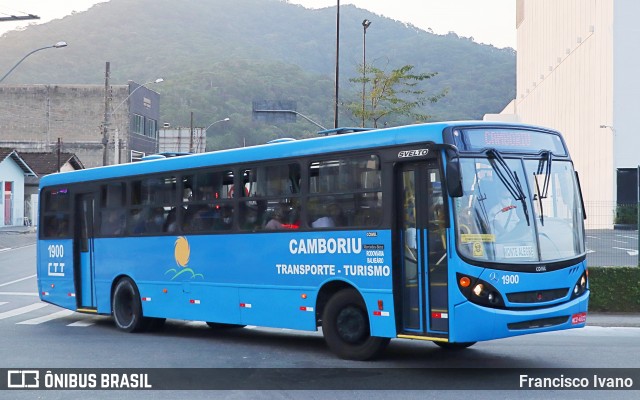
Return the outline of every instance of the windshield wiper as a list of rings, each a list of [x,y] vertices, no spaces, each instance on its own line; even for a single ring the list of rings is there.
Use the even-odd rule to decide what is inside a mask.
[[[489,161],[492,165],[502,183],[507,189],[512,197],[522,203],[523,209],[528,227],[530,223],[528,211],[526,204],[526,197],[523,189],[516,172],[509,169],[508,165],[497,149],[490,148],[486,150],[486,153],[489,157]]]
[[[477,189],[478,193],[476,201],[479,203],[480,213],[476,208],[476,219],[479,213],[484,223],[479,226],[485,226],[484,231],[487,232],[489,231],[489,220],[487,211],[486,206],[484,202],[487,198],[486,194],[483,193],[481,188],[480,182],[477,183]]]
[[[537,178],[535,179],[536,187],[536,193],[539,205],[540,211],[540,222],[544,227],[544,217],[543,204],[542,200],[547,198],[548,194],[548,190],[550,181],[551,171],[552,155],[552,151],[547,150],[540,153],[543,158],[539,161],[536,177],[542,174],[544,168],[544,179],[541,192]]]
[[[544,168],[544,178],[542,190],[540,194],[541,198],[547,198],[550,179],[551,173],[552,155],[551,151],[546,150],[541,153],[542,157],[543,157],[540,161],[538,165],[537,175],[541,175]]]

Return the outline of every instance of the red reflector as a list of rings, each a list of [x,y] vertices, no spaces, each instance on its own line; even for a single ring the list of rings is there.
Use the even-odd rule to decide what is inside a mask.
[[[434,312],[430,315],[432,315],[432,318],[442,318],[442,314],[438,312]]]
[[[373,314],[375,316],[381,316],[381,311],[374,311]]]
[[[302,311],[306,311],[306,307],[305,306],[301,306],[300,309]]]
[[[383,304],[383,300],[378,300],[378,310],[383,310],[384,308]]]
[[[572,315],[572,320],[571,318],[572,324],[572,325],[581,324],[586,322],[587,314],[586,312],[581,312],[583,313],[579,313]]]

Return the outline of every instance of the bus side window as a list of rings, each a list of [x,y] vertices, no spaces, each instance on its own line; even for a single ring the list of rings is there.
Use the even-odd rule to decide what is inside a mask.
[[[363,155],[350,158],[312,161],[309,166],[309,209],[307,215],[307,224],[313,228],[343,227],[370,227],[379,225],[382,220],[382,207],[381,176],[380,163],[378,157],[374,155]]]
[[[191,196],[183,196],[183,216],[182,229],[187,232],[205,232],[228,231],[233,227],[233,204],[229,199],[234,195],[233,184],[234,175],[231,170],[201,172],[183,177],[183,187],[191,191]]]
[[[122,210],[111,209],[113,210],[103,210],[101,213],[101,224],[100,231],[101,235],[108,236],[115,236],[120,235],[124,233],[125,221],[125,212]]]
[[[300,225],[299,187],[300,177],[300,165],[296,163],[252,167],[244,170],[242,176],[243,193],[239,194],[241,198],[238,217],[240,228],[246,231],[254,231],[280,229],[298,229]]]
[[[100,187],[101,197],[100,227],[99,229],[100,235],[107,236],[117,236],[125,233],[126,219],[126,213],[124,209],[126,189],[125,183],[108,183]]]
[[[41,232],[43,237],[48,238],[64,238],[70,236],[70,214],[71,206],[69,189],[65,188],[47,189],[43,190],[43,224]]]

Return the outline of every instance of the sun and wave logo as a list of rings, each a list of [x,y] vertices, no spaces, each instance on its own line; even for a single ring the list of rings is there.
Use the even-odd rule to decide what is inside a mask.
[[[197,273],[191,268],[188,265],[190,258],[190,248],[188,240],[184,237],[180,236],[176,240],[174,247],[174,255],[177,266],[176,268],[172,268],[166,271],[164,275],[173,274],[171,280],[173,280],[184,274],[188,277],[190,273],[190,279],[199,278],[204,278],[203,274]]]

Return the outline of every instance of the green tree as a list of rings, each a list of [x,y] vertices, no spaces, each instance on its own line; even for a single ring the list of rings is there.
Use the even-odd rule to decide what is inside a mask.
[[[426,95],[426,90],[420,86],[421,83],[436,76],[438,72],[430,73],[413,73],[414,65],[407,65],[387,72],[371,65],[367,65],[365,70],[362,65],[358,66],[361,77],[348,79],[353,83],[358,83],[366,87],[359,101],[355,101],[345,105],[355,119],[363,121],[365,126],[368,120],[376,129],[381,118],[393,115],[403,115],[419,121],[425,121],[431,118],[430,115],[414,110],[427,104],[436,102],[447,94],[447,88],[432,96]]]

